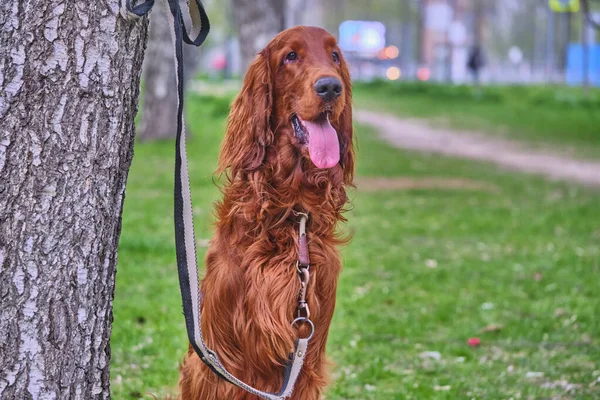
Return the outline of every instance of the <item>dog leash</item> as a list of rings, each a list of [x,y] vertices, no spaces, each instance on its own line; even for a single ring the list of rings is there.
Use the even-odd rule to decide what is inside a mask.
[[[195,238],[194,234],[192,204],[187,161],[183,111],[184,102],[183,81],[183,42],[200,47],[207,37],[210,28],[208,17],[200,0],[187,0],[192,23],[191,39],[188,33],[178,0],[162,0],[169,11],[168,15],[174,47],[178,98],[174,198],[174,217],[177,264],[184,315],[189,342],[202,361],[219,377],[248,392],[266,400],[281,400],[291,396],[294,386],[302,367],[309,342],[314,332],[314,326],[310,319],[304,297],[299,296],[299,311],[303,304],[307,313],[299,313],[292,325],[307,322],[312,330],[309,336],[295,340],[295,349],[289,356],[283,372],[283,384],[278,393],[271,393],[258,390],[239,380],[225,369],[216,353],[204,343],[201,326],[200,296]],[[302,286],[301,291],[305,295],[309,277],[308,270],[308,256],[305,229],[307,214],[301,216],[299,241],[303,240],[305,244],[299,247],[306,257],[300,256],[297,266]],[[143,3],[132,5],[130,0],[122,0],[120,12],[125,19],[137,19],[149,14],[156,0],[147,0]]]

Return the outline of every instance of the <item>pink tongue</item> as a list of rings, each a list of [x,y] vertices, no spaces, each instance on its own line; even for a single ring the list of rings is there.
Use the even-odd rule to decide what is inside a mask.
[[[324,118],[318,121],[303,121],[304,125],[307,130],[309,135],[308,142],[308,148],[310,157],[315,166],[322,169],[333,167],[338,164],[340,156],[340,150],[339,143],[336,131],[331,125],[328,118]]]

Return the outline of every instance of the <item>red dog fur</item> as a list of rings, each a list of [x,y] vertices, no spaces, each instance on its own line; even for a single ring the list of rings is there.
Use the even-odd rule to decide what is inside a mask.
[[[208,346],[216,352],[228,370],[246,383],[264,391],[278,391],[282,383],[282,367],[298,335],[308,333],[305,326],[299,332],[289,325],[293,319],[300,285],[295,266],[298,256],[298,218],[292,210],[310,213],[307,227],[311,265],[311,277],[307,297],[315,330],[292,399],[317,400],[328,382],[325,352],[327,336],[335,305],[337,281],[342,266],[336,247],[346,241],[336,229],[337,221],[345,221],[343,213],[347,198],[344,186],[352,185],[354,166],[351,85],[348,69],[334,38],[323,29],[312,27],[296,27],[278,34],[256,58],[249,68],[241,91],[233,103],[220,156],[218,172],[227,174],[222,201],[216,205],[216,230],[206,256],[206,274],[203,280],[202,331]],[[190,346],[181,368],[180,393],[183,400],[252,399],[258,398],[219,378],[202,363]],[[330,168],[318,169],[311,160],[308,147],[296,137],[290,120],[295,114],[305,121],[315,121],[326,113],[337,134],[340,150],[340,162]],[[341,80],[343,91],[337,99],[325,101],[316,94],[314,84],[321,77],[333,77]]]

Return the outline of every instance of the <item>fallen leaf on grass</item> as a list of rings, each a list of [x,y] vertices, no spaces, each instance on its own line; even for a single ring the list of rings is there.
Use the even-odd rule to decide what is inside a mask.
[[[428,358],[436,360],[440,360],[441,358],[441,353],[436,351],[426,351],[421,353],[420,352],[420,357],[423,358],[427,359]]]
[[[568,381],[564,380],[559,380],[561,381],[547,382],[543,383],[540,387],[548,389],[560,388],[564,390],[566,392],[572,392],[583,387],[581,386],[583,385],[579,384],[569,383]]]
[[[352,297],[353,300],[357,300],[362,298],[367,294],[369,293],[371,289],[371,285],[368,283],[362,286],[357,286],[354,290]]]
[[[554,312],[554,316],[556,317],[560,317],[566,314],[568,312],[565,309],[561,308],[557,308]]]
[[[538,372],[530,371],[526,373],[525,377],[531,379],[541,378],[545,375],[544,374],[543,372]]]
[[[593,340],[591,335],[585,333],[581,335],[580,341],[584,344],[591,344]]]
[[[486,333],[497,332],[501,331],[504,327],[503,325],[499,324],[490,324],[480,330],[480,333]]]

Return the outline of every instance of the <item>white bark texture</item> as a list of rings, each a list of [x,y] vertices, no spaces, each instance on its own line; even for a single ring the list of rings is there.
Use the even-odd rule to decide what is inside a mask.
[[[275,35],[284,29],[285,21],[285,0],[233,0],[233,4],[235,20],[239,36],[243,71],[245,72],[257,53],[261,51]]]
[[[0,399],[109,399],[110,336],[117,251],[126,179],[132,157],[140,73],[146,37],[146,20],[128,21],[119,16],[119,0],[87,1],[31,0],[0,1]]]

